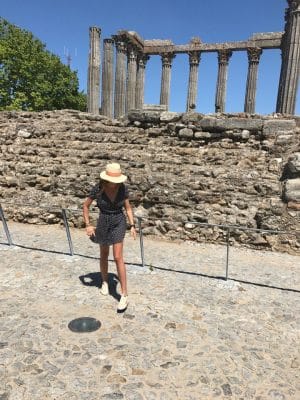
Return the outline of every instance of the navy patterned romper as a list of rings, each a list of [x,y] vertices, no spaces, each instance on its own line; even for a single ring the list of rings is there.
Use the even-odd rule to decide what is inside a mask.
[[[97,205],[100,210],[100,212],[96,228],[95,236],[91,237],[92,241],[101,245],[111,245],[115,243],[119,243],[124,240],[126,229],[126,218],[123,212],[124,203],[128,196],[128,188],[122,183],[119,187],[115,200],[112,202],[103,190],[99,190],[99,185],[96,185],[92,188],[88,197],[97,201]]]

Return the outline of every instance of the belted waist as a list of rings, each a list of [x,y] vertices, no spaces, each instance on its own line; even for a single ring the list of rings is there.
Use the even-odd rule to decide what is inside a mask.
[[[114,215],[123,214],[123,211],[121,210],[112,211],[106,210],[102,210],[100,209],[101,214],[108,215]]]

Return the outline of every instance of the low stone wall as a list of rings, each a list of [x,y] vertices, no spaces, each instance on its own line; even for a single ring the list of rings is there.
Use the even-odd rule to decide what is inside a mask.
[[[0,119],[0,201],[8,217],[18,221],[33,223],[56,223],[61,221],[60,208],[70,209],[69,220],[75,226],[83,226],[81,211],[83,199],[87,196],[89,189],[97,180],[100,172],[110,160],[119,161],[129,178],[128,184],[135,213],[143,217],[144,233],[162,235],[168,238],[220,242],[226,241],[226,230],[215,227],[199,227],[195,222],[236,225],[246,227],[298,232],[298,236],[285,234],[275,235],[232,229],[231,242],[283,251],[299,252],[300,244],[299,232],[300,212],[300,120],[296,117],[286,117],[279,115],[267,116],[240,114],[220,114],[204,115],[196,113],[183,114],[148,110],[130,112],[127,119],[111,120],[104,117],[68,110],[63,111],[35,113],[25,112],[0,112]]]

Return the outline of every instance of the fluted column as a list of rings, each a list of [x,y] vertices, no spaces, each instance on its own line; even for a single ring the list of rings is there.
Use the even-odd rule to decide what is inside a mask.
[[[116,59],[115,82],[114,105],[114,114],[115,118],[125,115],[126,86],[126,51],[127,53],[126,44],[122,41],[116,41]]]
[[[101,112],[102,114],[112,119],[113,115],[113,70],[114,50],[113,39],[105,39],[104,42],[103,65],[102,70],[102,93]]]
[[[175,57],[175,53],[166,53],[161,55],[162,63],[162,72],[161,85],[160,100],[160,104],[163,105],[169,106],[170,89],[171,77],[171,72],[172,62]]]
[[[260,48],[247,48],[248,60],[248,69],[247,82],[245,98],[244,111],[247,113],[255,113],[256,88],[257,84],[258,67],[260,58],[262,51]]]
[[[137,69],[137,51],[135,47],[130,45],[128,48],[128,53],[127,58],[128,56],[127,79],[126,101],[126,107],[125,111],[127,112],[135,108],[136,85]]]
[[[140,54],[138,58],[137,80],[136,83],[136,107],[137,109],[141,109],[143,108],[144,100],[144,95],[145,75],[145,70],[147,61],[149,60],[149,56],[141,54]]]
[[[99,114],[99,108],[100,86],[100,39],[101,29],[97,27],[89,27],[89,61],[88,70],[87,105],[87,111],[95,114]]]
[[[198,70],[200,59],[200,54],[202,54],[198,51],[192,51],[188,53],[189,55],[189,77],[188,90],[187,101],[186,110],[187,112],[196,108],[197,97],[198,81]]]
[[[299,81],[300,65],[300,0],[288,0],[288,8],[286,9],[285,22],[286,20],[285,31],[283,36],[281,49],[282,51],[281,58],[282,56],[282,61],[279,85],[277,101],[276,112],[290,114],[294,114],[295,112],[297,91]]]
[[[218,75],[216,92],[215,109],[216,112],[224,112],[225,110],[226,91],[227,87],[228,66],[229,60],[232,54],[232,50],[228,50],[224,49],[226,50],[220,50],[218,53]]]

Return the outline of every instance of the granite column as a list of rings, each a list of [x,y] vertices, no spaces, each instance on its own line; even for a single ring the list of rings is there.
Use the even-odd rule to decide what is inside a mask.
[[[114,114],[115,118],[121,117],[121,116],[125,115],[126,86],[126,54],[127,50],[126,45],[123,41],[116,40],[116,61],[115,80],[114,103]]]
[[[126,98],[126,112],[127,112],[135,108],[136,85],[137,71],[137,51],[135,47],[130,45],[128,48],[127,77]]]
[[[94,114],[99,114],[100,83],[100,39],[101,29],[97,27],[90,27],[89,32],[89,61],[88,70],[87,105],[87,111]]]
[[[200,52],[196,51],[192,51],[188,53],[189,55],[189,75],[188,92],[186,110],[187,112],[196,108],[197,97],[198,81],[198,70],[200,59]]]
[[[169,104],[170,90],[171,76],[171,72],[172,62],[175,57],[175,53],[165,53],[161,55],[162,63],[162,71],[161,84],[160,101],[160,105],[166,105],[168,109]]]
[[[137,109],[141,109],[143,108],[144,100],[144,94],[145,76],[145,72],[146,64],[149,58],[149,56],[142,54],[141,53],[138,57],[138,63],[136,87],[136,107]]]
[[[286,22],[285,27],[285,31],[283,36],[281,49],[282,51],[282,61],[279,85],[276,110],[277,113],[291,114],[295,113],[297,90],[299,81],[300,67],[300,0],[288,0],[288,6],[285,17]]]
[[[114,47],[113,43],[114,43],[112,39],[105,39],[104,42],[103,66],[102,73],[102,94],[101,113],[109,118],[113,118],[113,77]]]
[[[218,75],[216,92],[215,109],[216,112],[224,112],[225,110],[226,91],[227,87],[228,66],[229,60],[232,54],[232,50],[223,49],[225,50],[220,50],[218,53]]]
[[[246,92],[245,97],[244,112],[249,113],[255,113],[256,88],[257,84],[258,67],[259,63],[260,56],[263,51],[259,48],[247,48],[248,60],[248,70],[247,81]]]

